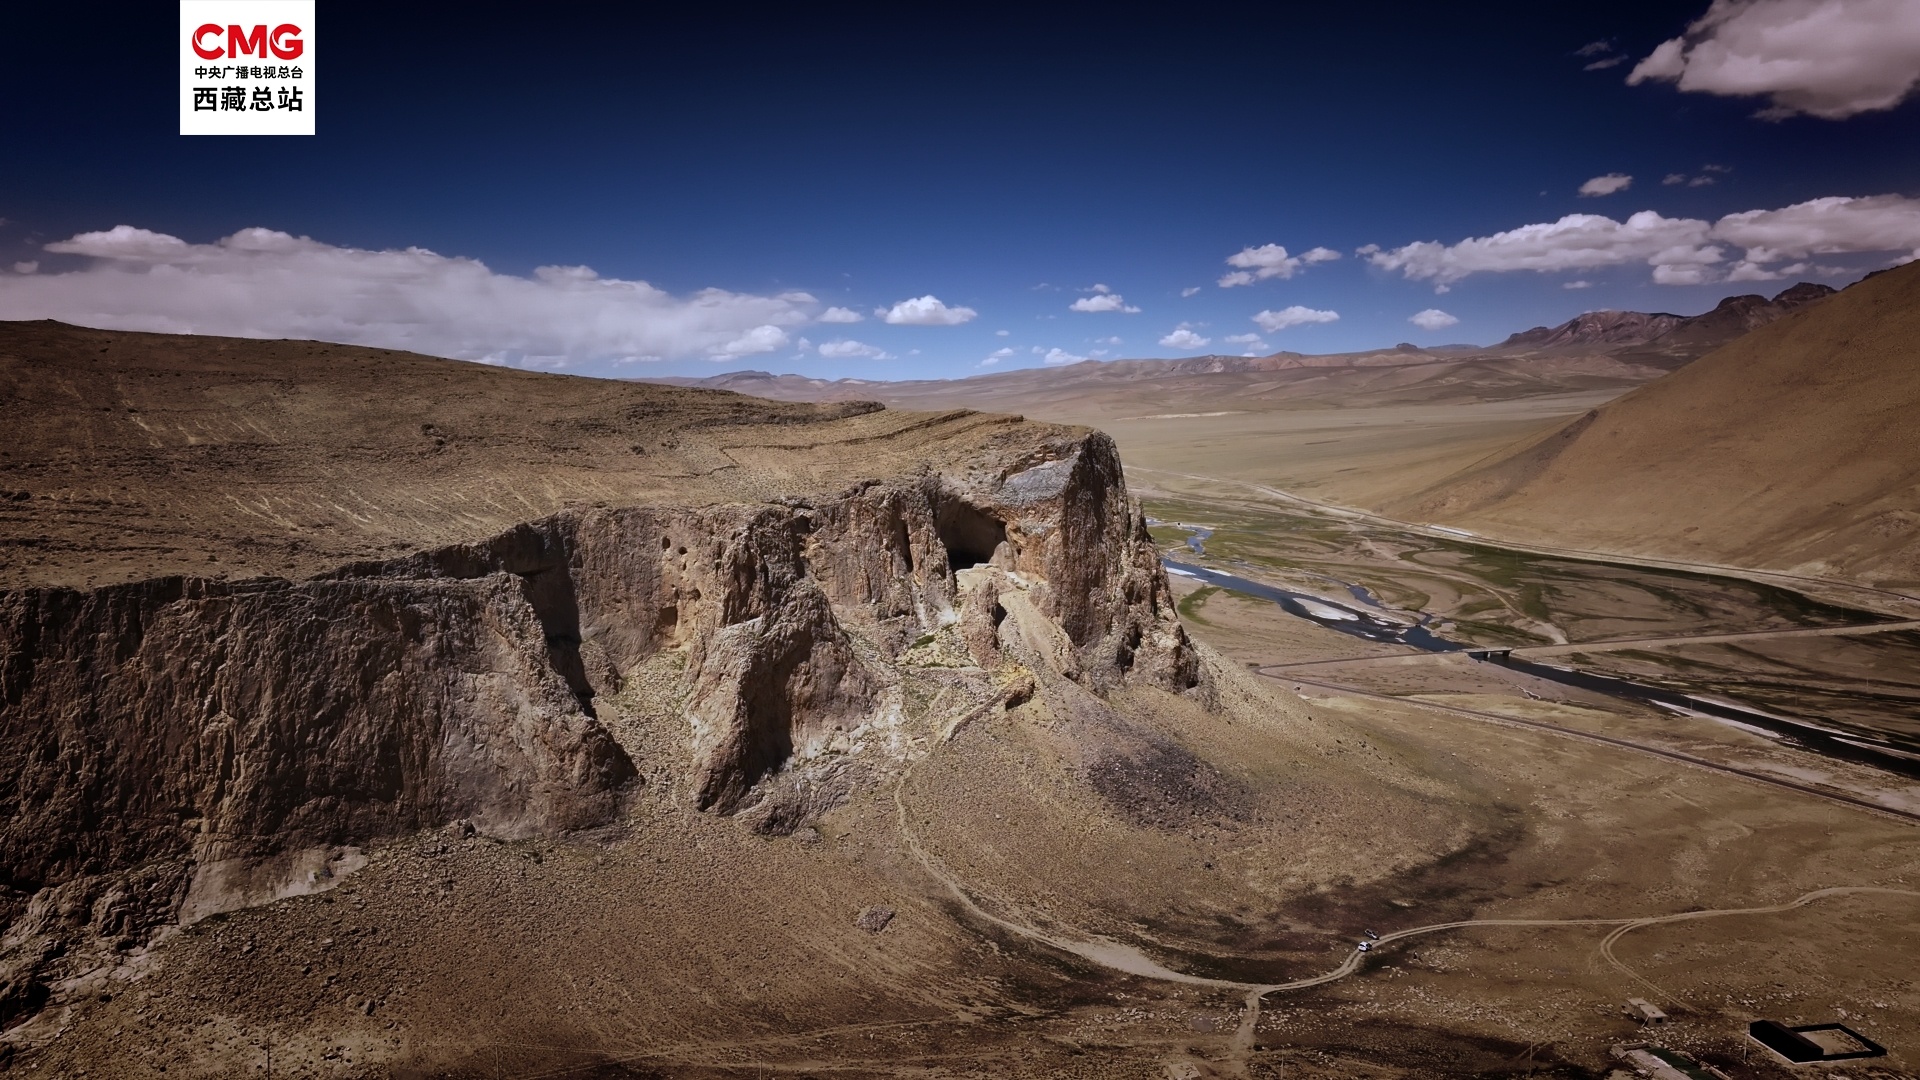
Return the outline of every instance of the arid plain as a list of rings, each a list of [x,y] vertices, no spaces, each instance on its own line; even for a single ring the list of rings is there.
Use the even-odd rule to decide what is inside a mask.
[[[33,1076],[543,1076],[1609,1076],[1614,1045],[1649,1037],[1621,1008],[1644,997],[1673,1017],[1653,1037],[1736,1077],[1792,1075],[1743,1034],[1751,1019],[1845,1023],[1889,1048],[1846,1075],[1905,1076],[1920,1056],[1920,782],[1887,762],[1813,753],[1790,733],[1796,721],[1896,751],[1916,738],[1914,601],[1905,582],[1588,548],[1579,535],[1508,542],[1391,510],[1622,396],[1720,357],[1623,356],[1616,347],[1230,369],[1075,383],[914,388],[889,407],[782,405],[723,394],[533,376],[367,349],[121,334],[14,323],[0,354],[48,432],[6,445],[7,754],[32,784],[10,796],[6,1060]],[[1768,711],[1788,732],[1567,685],[1417,641],[1442,641],[1619,674]],[[275,663],[304,688],[331,670],[377,670],[345,694],[276,695],[218,670]],[[1754,332],[1799,335],[1845,293]],[[511,379],[526,411],[496,416],[490,380]],[[68,640],[38,614],[51,609],[100,628]],[[139,771],[159,765],[194,780],[148,792]],[[287,364],[301,367],[301,393],[275,388]]]

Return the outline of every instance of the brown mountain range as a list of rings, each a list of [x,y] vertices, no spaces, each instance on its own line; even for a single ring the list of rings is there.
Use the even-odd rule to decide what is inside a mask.
[[[1920,264],[1874,275],[1838,295],[1769,317],[1735,304],[1720,323],[1765,316],[1769,323],[1675,372],[1560,426],[1503,450],[1444,482],[1387,508],[1403,517],[1442,521],[1501,536],[1692,560],[1836,574],[1889,583],[1920,582],[1920,440],[1913,418],[1920,405]]]

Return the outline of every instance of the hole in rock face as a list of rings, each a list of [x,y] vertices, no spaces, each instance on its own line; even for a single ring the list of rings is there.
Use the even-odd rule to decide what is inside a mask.
[[[941,506],[936,523],[939,539],[947,551],[950,570],[957,570],[985,564],[989,562],[996,547],[1007,538],[1004,522],[964,502],[950,501]]]

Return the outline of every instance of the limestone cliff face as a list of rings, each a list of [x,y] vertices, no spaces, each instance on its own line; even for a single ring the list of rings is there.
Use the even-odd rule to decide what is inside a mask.
[[[350,845],[465,819],[487,833],[510,837],[577,829],[612,820],[638,772],[593,708],[635,666],[664,649],[682,652],[693,800],[704,810],[738,812],[799,752],[858,726],[889,706],[890,662],[923,634],[960,620],[976,653],[994,650],[992,594],[961,594],[958,570],[987,563],[1031,583],[1036,605],[1071,642],[1073,675],[1098,692],[1131,678],[1178,691],[1198,682],[1198,658],[1175,619],[1170,591],[1106,436],[1080,434],[953,476],[935,472],[761,504],[573,508],[482,541],[345,566],[307,581],[167,578],[94,589],[28,588],[0,594],[0,896],[9,930],[0,943],[0,1011],[32,1007],[34,967],[59,950],[48,942],[80,925],[101,937],[139,937],[159,924],[283,895],[331,872]]]

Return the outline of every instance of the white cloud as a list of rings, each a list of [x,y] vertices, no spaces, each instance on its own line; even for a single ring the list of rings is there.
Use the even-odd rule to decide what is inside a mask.
[[[1757,268],[1785,260],[1803,260],[1816,254],[1920,253],[1920,200],[1897,195],[1864,197],[1825,197],[1773,210],[1753,210],[1726,215],[1713,223],[1691,219],[1668,219],[1648,210],[1631,216],[1624,223],[1596,215],[1570,215],[1552,223],[1531,225],[1450,245],[1422,241],[1387,251],[1371,245],[1361,251],[1373,265],[1443,286],[1479,272],[1584,270],[1640,262],[1652,266],[1655,283],[1681,285],[1723,280],[1766,280]],[[1721,270],[1727,246],[1743,249],[1742,264]]]
[[[1625,62],[1628,58],[1623,55],[1616,55],[1599,60],[1584,65],[1583,70],[1588,71],[1596,71],[1609,69]]]
[[[1250,318],[1265,331],[1272,333],[1297,325],[1335,322],[1339,319],[1338,313],[1330,310],[1317,310],[1294,304],[1280,311],[1263,310]]]
[[[853,340],[835,340],[821,343],[816,350],[821,357],[836,359],[864,358],[881,360],[894,359],[892,355],[877,347]]]
[[[1460,320],[1451,314],[1436,308],[1428,308],[1409,317],[1409,321],[1421,329],[1431,332],[1457,325]]]
[[[1110,336],[1105,338],[1096,339],[1096,344],[1115,346],[1123,344],[1123,339],[1117,336]]]
[[[1180,293],[1182,298],[1188,298],[1197,294],[1201,291],[1201,287],[1195,286],[1183,288]]]
[[[890,325],[948,326],[961,324],[976,318],[977,312],[973,309],[961,306],[949,307],[932,294],[897,302],[891,309],[876,309],[875,313]]]
[[[1592,282],[1585,280],[1574,280],[1562,283],[1562,288],[1572,290],[1584,289],[1592,287]]]
[[[1611,173],[1591,178],[1583,183],[1578,190],[1578,194],[1583,197],[1598,197],[1610,195],[1630,188],[1633,179],[1630,175],[1619,173]]]
[[[711,353],[710,358],[717,361],[733,360],[743,356],[771,352],[787,344],[789,338],[785,331],[774,325],[763,325],[751,329],[725,344],[722,348]]]
[[[1002,337],[1010,336],[1010,331],[1003,329],[994,331],[995,336]]]
[[[1688,181],[1688,176],[1684,173],[1668,173],[1662,180],[1663,185],[1670,186],[1682,184]]]
[[[1043,363],[1050,366],[1062,366],[1086,361],[1089,357],[1069,353],[1059,348],[1055,347],[1046,352],[1043,357]]]
[[[1697,265],[1658,265],[1653,268],[1652,279],[1656,284],[1678,286],[1702,284],[1710,280],[1707,268]]]
[[[1765,263],[1817,254],[1858,253],[1904,250],[1920,252],[1920,199],[1886,195],[1862,198],[1831,197],[1816,199],[1775,210],[1746,211],[1725,216],[1714,227],[1714,237],[1744,247],[1748,261]]]
[[[12,264],[12,268],[16,273],[28,275],[36,273],[39,267],[38,261],[33,261],[19,261]]]
[[[1245,334],[1227,335],[1222,340],[1226,343],[1243,347],[1263,349],[1267,348],[1267,343],[1256,334],[1247,333]]]
[[[86,258],[80,269],[0,278],[0,319],[49,318],[115,329],[260,337],[312,338],[471,359],[554,367],[613,361],[668,358],[730,359],[774,350],[786,342],[786,328],[809,322],[812,297],[800,292],[770,297],[711,289],[677,296],[642,281],[602,278],[588,267],[540,267],[530,278],[497,273],[475,259],[445,256],[420,248],[378,251],[341,247],[262,228],[250,228],[206,245],[123,225],[47,245],[47,251]]]
[[[975,367],[984,368],[997,366],[1004,360],[1014,355],[1016,351],[1008,346],[995,350],[977,363]]]
[[[1142,310],[1138,306],[1127,305],[1121,295],[1110,291],[1104,286],[1095,286],[1096,294],[1077,299],[1068,308],[1072,311],[1086,313],[1107,313],[1111,312],[1138,313]]]
[[[1184,322],[1159,340],[1161,346],[1184,350],[1200,349],[1208,345],[1211,339],[1194,331],[1188,323]]]
[[[828,308],[818,316],[818,321],[822,323],[845,324],[857,323],[863,321],[864,316],[848,308],[834,306]]]
[[[1680,90],[1727,96],[1768,96],[1773,104],[1758,115],[1771,120],[1802,113],[1833,120],[1894,107],[1910,94],[1920,79],[1920,5],[1911,0],[1713,0],[1707,12],[1680,37],[1663,42],[1634,68],[1627,78],[1629,86],[1651,80],[1675,82]]]
[[[1250,285],[1256,281],[1278,277],[1284,279],[1290,278],[1304,266],[1334,260],[1341,257],[1338,252],[1322,247],[1316,247],[1298,256],[1291,256],[1284,246],[1269,243],[1258,247],[1247,247],[1224,260],[1228,265],[1239,268],[1220,277],[1216,283],[1223,288]]]
[[[1704,220],[1666,218],[1653,211],[1641,211],[1622,223],[1600,215],[1572,214],[1551,223],[1532,224],[1484,237],[1470,238],[1451,245],[1425,240],[1387,251],[1372,245],[1360,250],[1372,265],[1391,271],[1398,270],[1411,280],[1430,280],[1443,287],[1475,273],[1526,270],[1545,272],[1585,269],[1642,261],[1657,265],[1666,262],[1695,262],[1719,258],[1718,249],[1708,246],[1710,227]]]

